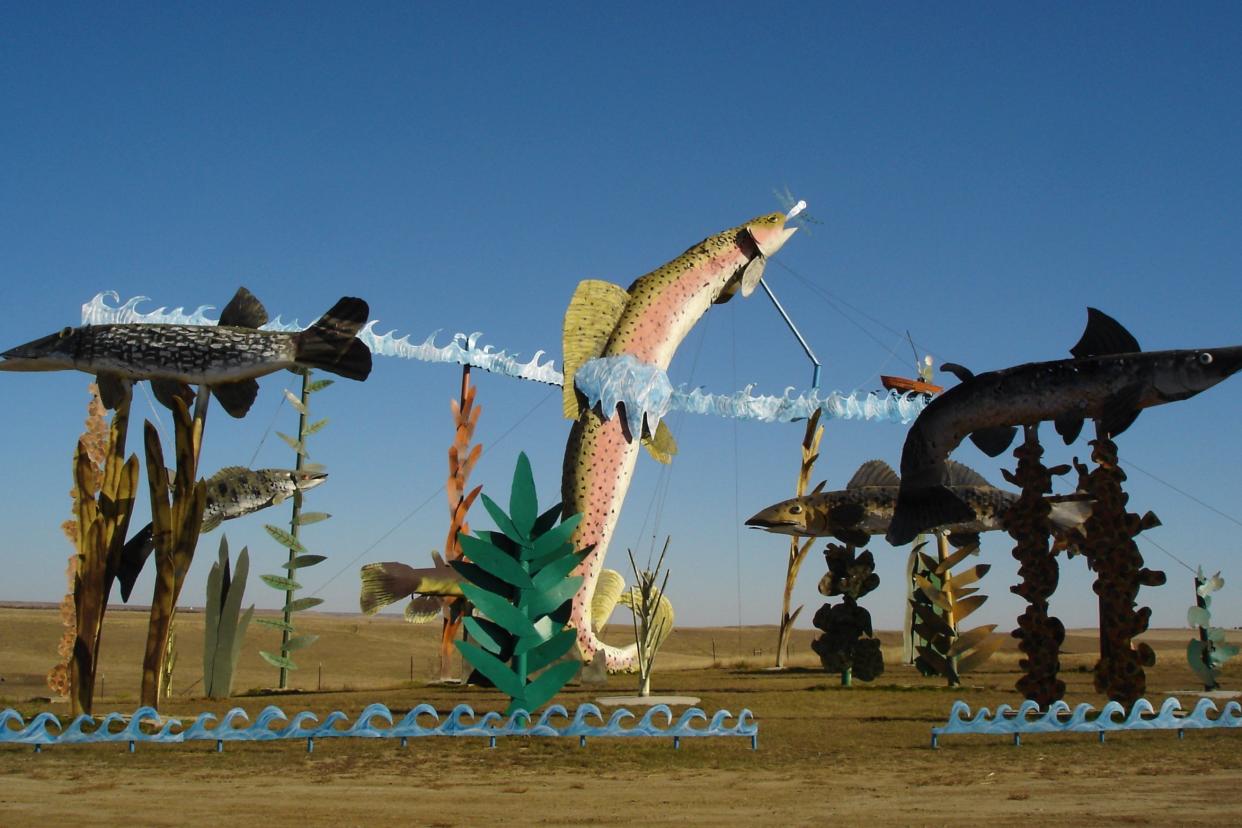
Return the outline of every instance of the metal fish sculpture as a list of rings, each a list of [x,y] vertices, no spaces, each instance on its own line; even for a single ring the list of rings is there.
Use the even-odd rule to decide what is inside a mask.
[[[746,521],[746,525],[773,533],[809,537],[831,537],[857,547],[865,546],[871,536],[886,534],[892,518],[900,484],[899,476],[884,461],[872,460],[861,465],[844,490],[814,493],[778,503],[759,512]],[[979,542],[978,533],[1003,529],[1001,516],[1019,496],[992,486],[982,475],[963,465],[948,461],[946,488],[973,510],[974,520],[933,527],[949,534],[950,542],[959,547]],[[1052,502],[1050,520],[1061,530],[1078,529],[1091,513],[1091,503],[1083,501]]]
[[[327,477],[327,473],[317,469],[292,470],[282,469],[265,469],[253,470],[243,467],[225,467],[208,479],[206,500],[200,532],[210,532],[223,521],[238,518],[281,503],[298,491],[305,492],[323,483]],[[152,524],[148,523],[128,541],[122,549],[120,567],[116,576],[120,585],[122,600],[126,602],[141,571],[153,548],[152,535]]]
[[[297,333],[258,331],[269,319],[265,308],[246,288],[240,288],[222,312],[217,326],[130,323],[71,327],[0,353],[0,371],[78,370],[96,375],[103,405],[114,409],[127,394],[130,383],[150,379],[155,396],[171,407],[173,397],[193,398],[189,385],[207,385],[231,417],[244,417],[259,390],[256,378],[286,368],[319,368],[354,380],[365,380],[371,371],[371,352],[356,336],[367,320],[368,306],[364,300],[344,296],[310,328]]]
[[[896,509],[885,538],[893,545],[904,544],[931,527],[971,520],[974,511],[945,488],[948,455],[968,436],[983,451],[993,457],[1005,452],[1017,434],[1017,427],[1051,420],[1068,445],[1078,437],[1085,419],[1095,419],[1105,434],[1115,436],[1125,431],[1144,408],[1189,398],[1217,384],[1242,368],[1242,346],[1202,349],[1143,352],[1135,338],[1115,320],[1095,308],[1088,308],[1088,322],[1082,338],[1071,350],[1074,359],[1032,363],[976,375],[961,366],[946,364],[941,367],[954,373],[962,382],[930,402],[908,431],[901,460],[901,484]]]
[[[434,567],[414,568],[398,562],[383,562],[364,565],[361,569],[360,610],[366,614],[374,614],[385,606],[408,597],[412,599],[405,612],[406,619],[413,623],[422,623],[439,617],[442,605],[440,597],[463,595],[460,586],[461,578],[455,569],[447,565],[438,553],[432,552]]]
[[[591,599],[630,481],[640,444],[645,445],[657,459],[667,463],[677,448],[663,421],[653,430],[644,423],[639,434],[632,433],[623,413],[591,411],[574,385],[574,372],[587,361],[599,357],[630,357],[665,370],[684,337],[713,303],[723,303],[739,292],[748,297],[759,283],[767,257],[776,252],[797,228],[785,228],[786,215],[777,213],[760,217],[706,239],[667,264],[637,279],[627,290],[605,281],[587,280],[578,285],[565,316],[563,337],[564,387],[564,414],[575,420],[567,442],[562,479],[563,513],[584,515],[571,541],[577,549],[592,549],[576,571],[584,580],[572,603],[570,623],[576,629],[583,660],[590,665],[597,651],[603,650],[608,670],[632,669],[636,650],[610,647],[597,639],[591,623]]]

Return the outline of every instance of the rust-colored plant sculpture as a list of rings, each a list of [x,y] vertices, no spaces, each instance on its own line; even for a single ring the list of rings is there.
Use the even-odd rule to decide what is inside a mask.
[[[775,666],[779,669],[784,668],[788,655],[789,641],[795,622],[803,607],[799,606],[791,612],[790,608],[795,582],[801,567],[816,538],[793,536],[790,540],[782,604],[782,610],[778,631],[778,640]],[[814,465],[819,456],[819,447],[825,429],[818,423],[821,411],[818,407],[807,421],[801,448],[801,461],[795,495],[802,498],[805,494]]]

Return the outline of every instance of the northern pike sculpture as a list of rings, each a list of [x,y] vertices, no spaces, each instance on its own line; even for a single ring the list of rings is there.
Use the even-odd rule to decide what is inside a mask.
[[[713,303],[723,303],[739,292],[748,297],[759,283],[767,257],[778,251],[797,228],[785,228],[786,215],[774,212],[708,238],[669,263],[637,279],[627,290],[609,282],[590,280],[579,283],[566,313],[563,332],[564,414],[574,420],[566,447],[562,483],[563,513],[584,515],[571,541],[578,550],[591,550],[575,573],[583,575],[583,582],[573,599],[569,624],[576,629],[580,653],[587,664],[602,650],[608,670],[632,669],[636,657],[634,648],[619,649],[600,642],[592,628],[591,600],[631,478],[641,442],[657,459],[667,463],[677,448],[663,421],[653,426],[644,417],[635,429],[632,412],[592,410],[574,384],[574,373],[590,360],[627,359],[662,371],[667,368],[679,344]]]
[[[870,460],[860,467],[843,490],[813,493],[777,503],[761,511],[746,521],[746,525],[773,533],[807,537],[833,537],[844,543],[859,547],[864,546],[872,536],[885,534],[892,519],[900,484],[898,474],[882,460]],[[1002,515],[1018,499],[1018,495],[993,486],[979,473],[963,465],[948,460],[946,489],[972,508],[973,520],[933,527],[948,534],[951,543],[958,547],[978,542],[980,532],[1002,530]],[[1050,521],[1061,530],[1078,529],[1091,513],[1091,503],[1082,501],[1064,501],[1051,503]]]
[[[962,382],[933,400],[911,426],[903,447],[899,499],[885,539],[894,546],[909,543],[918,533],[936,526],[972,520],[975,512],[945,487],[948,455],[968,436],[984,452],[995,457],[1006,451],[1016,435],[1017,427],[1051,420],[1067,445],[1077,438],[1086,419],[1093,419],[1110,438],[1125,431],[1144,408],[1189,398],[1222,381],[1242,368],[1242,346],[1202,349],[1143,352],[1135,338],[1115,320],[1095,308],[1088,308],[1088,324],[1080,340],[1071,350],[1074,359],[1031,363],[976,375],[958,365],[942,365]]]
[[[248,411],[258,392],[256,378],[286,368],[319,368],[354,380],[365,380],[371,369],[371,352],[356,336],[367,320],[368,306],[364,300],[344,296],[309,329],[296,333],[257,330],[269,320],[264,306],[243,286],[222,311],[218,325],[112,324],[71,327],[0,353],[0,371],[80,370],[95,375],[104,406],[115,409],[128,392],[130,383],[150,379],[155,396],[169,406],[173,397],[192,398],[188,385],[207,385],[230,416],[241,418]]]
[[[235,519],[281,503],[298,491],[305,492],[323,483],[328,473],[318,470],[259,469],[253,470],[238,466],[223,468],[206,480],[206,499],[200,531],[205,534],[216,528],[222,521]],[[154,547],[152,537],[153,525],[149,523],[128,540],[122,550],[119,570],[116,576],[120,585],[122,600],[127,601],[141,570]]]

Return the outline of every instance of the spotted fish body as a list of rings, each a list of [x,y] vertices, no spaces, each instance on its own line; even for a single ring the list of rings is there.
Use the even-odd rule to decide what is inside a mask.
[[[587,664],[602,650],[609,670],[632,669],[637,655],[633,648],[619,649],[603,644],[592,629],[591,600],[625,498],[643,435],[629,433],[624,417],[610,411],[606,417],[581,405],[573,411],[572,373],[584,356],[615,357],[626,355],[666,370],[678,346],[711,304],[726,301],[739,291],[746,297],[758,283],[766,257],[777,250],[794,231],[786,228],[784,214],[768,215],[710,237],[667,264],[637,279],[628,290],[602,283],[582,283],[565,318],[566,411],[575,418],[566,447],[562,483],[563,510],[565,515],[584,515],[571,541],[577,549],[593,548],[576,571],[584,580],[573,600],[569,624],[576,629],[579,648]],[[570,347],[576,337],[595,338],[584,354]],[[590,329],[606,316],[610,325]],[[592,297],[599,297],[599,313],[592,305]]]
[[[273,469],[250,470],[244,467],[225,467],[207,480],[207,493],[201,532],[209,532],[225,520],[234,519],[282,502],[298,491],[304,492],[321,484],[327,477],[327,473],[316,471]]]
[[[189,385],[209,386],[229,414],[237,418],[245,415],[258,392],[256,378],[282,369],[319,368],[353,379],[364,380],[371,370],[371,353],[356,336],[367,319],[368,306],[362,299],[344,297],[307,330],[296,333],[257,330],[269,318],[261,303],[243,287],[222,311],[219,326],[130,323],[71,327],[0,353],[0,371],[78,370],[96,375],[104,405],[114,409],[127,394],[130,382],[150,380],[158,398],[170,405],[172,396],[190,396]]]
[[[807,537],[833,537],[845,543],[863,547],[873,535],[884,535],[888,529],[897,504],[900,481],[896,473],[883,461],[873,460],[863,464],[843,490],[814,493],[780,502],[761,511],[746,521],[746,525],[773,533]],[[949,535],[960,545],[974,541],[980,532],[1003,530],[1002,516],[1019,496],[995,487],[975,471],[950,460],[948,489],[974,512],[973,519],[932,527]],[[1090,513],[1090,504],[1082,502],[1058,502],[1052,504],[1051,521],[1061,529],[1078,528]]]

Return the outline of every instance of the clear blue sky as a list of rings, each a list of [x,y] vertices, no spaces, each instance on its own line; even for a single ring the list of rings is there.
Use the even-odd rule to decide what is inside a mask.
[[[5,348],[78,322],[80,305],[102,289],[152,297],[152,305],[221,305],[244,283],[275,312],[309,321],[345,293],[363,296],[382,323],[420,339],[432,331],[482,331],[498,348],[559,353],[561,315],[577,281],[592,276],[626,284],[709,234],[780,206],[772,191],[788,187],[820,222],[785,246],[768,276],[821,357],[826,388],[877,388],[877,373],[909,373],[914,360],[903,331],[936,356],[981,370],[1067,356],[1092,304],[1119,318],[1148,349],[1239,344],[1242,289],[1242,13],[1236,5],[1062,4],[472,4],[467,8],[428,4],[293,5],[271,9],[33,4],[7,10],[0,34],[0,270],[6,309]],[[306,546],[330,558],[303,579],[334,610],[356,609],[358,565],[382,559],[423,565],[443,541],[448,513],[441,493],[458,369],[385,359],[365,384],[341,382],[314,401],[333,422],[311,445],[332,476],[307,502],[335,518],[305,530]],[[802,428],[683,416],[670,422],[682,448],[663,489],[661,467],[642,458],[608,563],[621,570],[627,545],[641,554],[672,533],[670,593],[682,624],[774,623],[778,617],[786,540],[741,528],[745,517],[792,492]],[[1147,536],[1187,561],[1225,572],[1216,620],[1242,624],[1238,489],[1242,378],[1186,402],[1145,412],[1120,441],[1121,456],[1232,516],[1229,520],[1133,470],[1130,505],[1165,521]],[[71,453],[84,416],[85,374],[0,375],[5,481],[0,504],[0,600],[57,600],[63,595]],[[810,367],[766,300],[759,295],[711,310],[673,362],[673,379],[727,392],[750,383],[769,393],[809,383]],[[503,501],[517,451],[528,451],[546,504],[556,499],[567,427],[555,389],[476,373],[486,454],[474,477]],[[279,431],[297,427],[279,392],[296,381],[285,373],[268,378],[249,418],[234,422],[216,407],[208,423],[203,471],[249,462],[274,416]],[[904,426],[830,422],[817,475],[839,488],[864,459],[898,464]],[[1009,630],[1021,608],[1009,542],[993,535],[985,544],[991,602],[976,616]],[[1183,625],[1191,575],[1146,543],[1142,552],[1172,583],[1140,594],[1160,626]],[[1081,558],[1065,563],[1053,608],[1070,626],[1095,624],[1092,577]],[[904,554],[875,541],[883,587],[866,601],[882,627],[900,624]],[[283,554],[260,529],[284,510],[225,524],[233,548],[249,544],[256,572],[275,572]],[[203,538],[182,602],[199,605],[220,531]],[[796,598],[813,614],[823,562],[817,550],[804,569]],[[291,465],[289,449],[269,435],[254,465]],[[954,456],[999,482],[998,465],[967,444]],[[1066,450],[1046,428],[1050,464],[1086,454],[1085,443]],[[279,596],[253,578],[247,598],[275,607]]]

